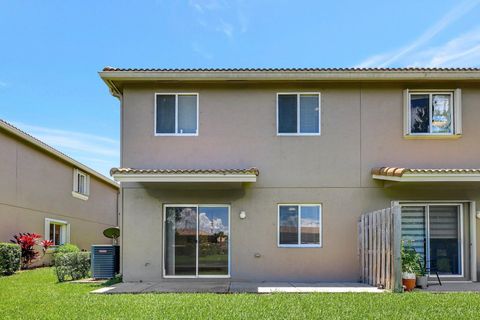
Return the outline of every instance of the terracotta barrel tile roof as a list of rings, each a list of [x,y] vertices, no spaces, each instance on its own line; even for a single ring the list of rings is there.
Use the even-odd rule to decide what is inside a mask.
[[[405,173],[418,174],[480,174],[480,169],[449,169],[447,168],[429,169],[407,168],[393,167],[378,167],[372,169],[372,174],[375,175],[389,176],[402,177]]]
[[[461,71],[480,71],[480,68],[428,68],[424,67],[390,68],[120,68],[108,66],[102,69],[106,72],[119,71],[146,72],[311,72],[323,72],[321,71],[330,72],[354,72],[377,71],[391,71],[395,72],[402,71],[416,71],[420,72],[439,71],[452,71],[456,72]]]
[[[225,175],[229,174],[250,175],[259,175],[259,170],[254,167],[243,169],[144,169],[122,168],[113,168],[109,171],[112,176],[116,174],[157,174],[171,175],[194,174],[200,174],[198,175],[207,174],[214,174]]]

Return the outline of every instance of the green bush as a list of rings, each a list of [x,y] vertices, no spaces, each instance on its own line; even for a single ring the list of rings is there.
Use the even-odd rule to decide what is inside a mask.
[[[67,253],[59,253],[55,254],[54,260],[55,264],[55,270],[59,283],[67,280],[76,280],[88,277],[90,270],[90,252],[69,252]]]
[[[21,257],[21,249],[18,244],[8,243],[0,243],[0,274],[5,275],[9,275],[13,274],[20,269]]]
[[[58,246],[54,249],[51,264],[53,267],[55,264],[55,256],[59,254],[70,253],[80,252],[81,251],[78,246],[77,246],[73,244],[68,243]]]
[[[67,243],[57,247],[54,252],[54,255],[61,254],[65,253],[80,252],[80,249],[76,245],[68,243]]]

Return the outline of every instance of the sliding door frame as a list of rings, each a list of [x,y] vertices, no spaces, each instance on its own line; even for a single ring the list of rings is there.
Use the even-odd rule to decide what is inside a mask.
[[[162,238],[162,272],[164,278],[175,278],[179,279],[182,278],[186,279],[188,278],[192,279],[197,278],[230,278],[231,262],[231,206],[228,204],[164,204],[163,206],[162,233],[163,233]],[[196,212],[196,257],[195,255],[196,262],[195,271],[195,275],[166,275],[165,255],[166,239],[166,210],[170,207],[195,207],[197,211]],[[228,211],[228,275],[199,275],[199,221],[200,207],[226,207]]]
[[[425,258],[430,264],[430,206],[458,206],[458,214],[460,234],[460,248],[461,274],[443,275],[439,275],[439,277],[446,278],[465,278],[465,259],[464,228],[464,212],[463,208],[464,204],[470,202],[464,201],[398,201],[400,202],[394,202],[402,207],[424,207],[425,220],[425,227],[426,247]],[[471,270],[470,273],[476,272],[476,270]],[[469,240],[472,242],[472,239]]]

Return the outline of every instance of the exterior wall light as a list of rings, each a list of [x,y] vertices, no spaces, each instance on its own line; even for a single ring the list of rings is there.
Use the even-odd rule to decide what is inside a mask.
[[[244,211],[240,211],[239,215],[240,219],[246,219],[247,215],[246,217],[246,212]]]

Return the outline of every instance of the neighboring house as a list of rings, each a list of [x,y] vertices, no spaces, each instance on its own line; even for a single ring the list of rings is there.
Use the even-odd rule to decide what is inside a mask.
[[[99,74],[121,103],[121,168],[112,169],[111,174],[122,186],[123,279],[127,281],[161,281],[167,278],[229,278],[235,280],[320,281],[356,281],[360,276],[357,246],[357,223],[362,213],[389,207],[395,202],[402,206],[403,238],[411,240],[431,268],[436,270],[446,280],[476,280],[478,271],[476,202],[480,200],[480,69],[431,69],[427,68],[373,69],[122,69],[107,67]]]
[[[16,234],[20,232],[27,232],[40,234],[43,239],[53,240],[55,246],[67,243],[72,243],[85,250],[89,250],[92,244],[102,244],[112,242],[103,236],[102,231],[109,227],[117,225],[117,217],[119,186],[115,182],[86,166],[78,162],[4,121],[0,119],[0,220],[0,241],[7,242]]]

